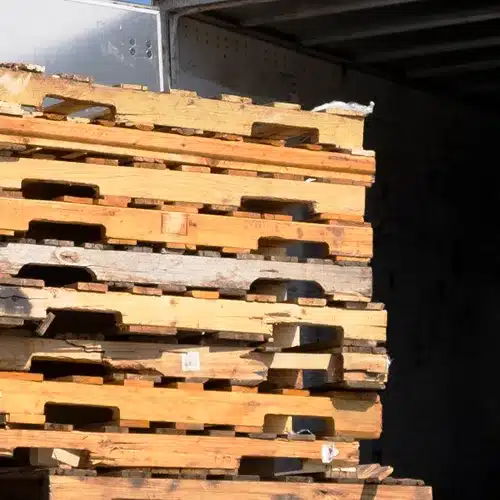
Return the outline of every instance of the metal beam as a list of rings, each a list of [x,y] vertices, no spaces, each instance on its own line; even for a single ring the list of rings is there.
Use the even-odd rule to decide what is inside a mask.
[[[331,35],[324,35],[300,41],[307,46],[336,43],[382,36],[444,27],[484,21],[500,18],[500,6],[496,6],[485,9],[464,11],[460,13],[450,12],[431,15],[424,15],[418,16],[413,19],[405,19],[387,24],[376,25],[375,23],[364,23],[364,27],[353,27],[343,30],[338,30],[332,27],[331,32],[336,33]]]
[[[451,65],[428,68],[417,70],[407,72],[407,77],[420,79],[423,78],[432,78],[432,77],[445,75],[451,73],[463,73],[477,71],[483,71],[500,67],[500,59],[493,59],[495,60],[477,61],[472,61],[460,64]]]
[[[310,18],[358,11],[376,8],[417,2],[422,0],[344,0],[336,2],[324,2],[314,5],[309,1],[305,1],[286,8],[282,6],[267,12],[262,16],[248,19],[240,23],[245,27],[252,27]]]
[[[257,4],[273,2],[277,0],[157,0],[156,3],[159,7],[165,10],[174,12],[186,10],[188,9],[199,12],[207,10],[240,7]]]
[[[500,45],[500,36],[495,37],[490,37],[482,39],[468,40],[462,41],[419,46],[406,49],[402,49],[383,52],[370,53],[356,57],[356,61],[362,63],[374,63],[385,62],[393,60],[405,59],[442,53],[455,52],[463,50],[491,47]]]

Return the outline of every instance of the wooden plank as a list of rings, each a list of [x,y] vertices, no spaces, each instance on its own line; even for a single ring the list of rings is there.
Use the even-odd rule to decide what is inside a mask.
[[[23,180],[62,182],[84,184],[98,187],[100,195],[120,199],[148,197],[169,201],[233,205],[240,206],[243,197],[292,203],[297,202],[308,204],[315,211],[335,210],[346,219],[356,218],[361,220],[364,212],[365,188],[358,186],[322,183],[301,183],[286,180],[255,178],[244,180],[233,176],[219,175],[210,176],[195,174],[187,175],[183,172],[168,170],[161,171],[153,170],[118,169],[109,167],[89,165],[84,168],[72,162],[18,158],[14,169],[10,162],[0,163],[0,186],[9,189],[21,189]],[[89,199],[77,199],[77,201],[87,203]]]
[[[352,500],[432,500],[432,488],[423,486],[410,486],[367,484],[360,483],[354,484],[277,482],[251,481],[222,481],[175,479],[141,479],[139,482],[124,478],[77,477],[67,476],[49,476],[47,480],[50,495],[46,500],[79,500],[83,497],[95,500],[123,499],[132,500],[164,500],[175,495],[175,500],[220,500],[226,498],[237,500],[276,500],[280,499],[315,500],[321,498]]]
[[[374,393],[329,392],[326,397],[312,396],[307,399],[301,396],[238,392],[212,391],[190,391],[188,399],[183,389],[133,387],[112,385],[86,385],[84,391],[79,383],[46,381],[37,382],[0,378],[0,403],[2,411],[9,414],[9,423],[22,423],[38,418],[43,419],[46,404],[98,406],[118,409],[120,420],[141,420],[161,422],[181,422],[191,424],[231,425],[254,426],[266,430],[269,425],[276,429],[275,419],[295,417],[314,417],[323,419],[328,428],[327,434],[348,436],[360,439],[377,439],[381,433],[382,411],[379,397]]]
[[[126,197],[149,197],[169,201],[233,205],[240,206],[243,197],[284,202],[298,202],[308,204],[315,211],[335,210],[347,219],[352,217],[361,218],[364,212],[365,191],[363,187],[338,184],[312,183],[300,183],[293,181],[257,178],[245,180],[233,176],[219,175],[210,176],[195,174],[187,175],[183,172],[168,170],[161,171],[153,170],[118,169],[109,167],[89,165],[84,168],[72,162],[18,158],[14,169],[11,162],[0,163],[0,186],[9,189],[21,189],[23,180],[75,183],[98,187],[101,195],[119,198]],[[88,199],[75,199],[82,203],[88,203]],[[59,201],[69,201],[63,198]]]
[[[15,380],[21,380],[37,382],[43,382],[44,378],[43,374],[36,373],[8,372],[0,372],[0,378],[6,380],[4,379]]]
[[[104,381],[102,377],[97,376],[75,375],[67,375],[51,379],[56,381],[65,382],[71,382],[81,384],[99,385],[103,385]]]
[[[310,353],[269,353],[253,352],[252,348],[221,346],[199,346],[130,342],[104,342],[84,340],[74,340],[70,343],[63,340],[50,339],[10,337],[4,334],[0,338],[0,350],[3,354],[0,360],[0,370],[11,371],[30,371],[33,360],[98,363],[123,372],[131,371],[152,373],[167,377],[233,380],[238,383],[248,385],[256,385],[266,380],[268,370],[318,370],[326,372],[332,381],[343,381],[344,371],[364,371],[369,373],[386,375],[388,369],[387,356],[357,353],[332,354]]]
[[[337,179],[371,185],[376,166],[374,158],[329,152],[314,152],[292,148],[275,148],[263,145],[244,142],[229,142],[212,139],[183,136],[158,132],[147,132],[129,129],[97,126],[68,122],[54,122],[32,118],[19,118],[0,115],[0,142],[8,144],[82,151],[109,155],[137,157],[147,157],[179,164],[193,165],[251,171],[272,172],[281,174],[287,173]]]
[[[262,303],[223,299],[215,300],[163,295],[163,297],[135,295],[121,292],[110,292],[103,294],[75,291],[70,289],[46,287],[42,289],[0,286],[0,315],[37,320],[42,320],[46,317],[48,310],[55,311],[64,309],[100,312],[115,312],[119,314],[124,325],[164,326],[195,330],[219,331],[261,334],[271,336],[281,334],[280,328],[298,325],[316,325],[342,327],[344,339],[385,341],[387,317],[386,311],[352,310],[330,307],[324,308],[310,307],[284,303]],[[278,337],[277,342],[282,345],[281,341]],[[296,344],[284,343],[291,346]]]
[[[227,259],[208,257],[166,254],[162,255],[109,250],[103,251],[78,247],[60,247],[28,244],[4,243],[0,248],[0,274],[17,275],[22,267],[29,264],[63,266],[78,266],[87,269],[99,282],[123,282],[183,286],[197,288],[208,288],[249,290],[252,284],[259,279],[269,281],[278,286],[284,281],[293,280],[315,283],[322,287],[326,295],[341,293],[352,301],[369,301],[372,291],[372,272],[370,267],[348,266],[340,266],[329,263],[299,263],[275,261]]]
[[[342,148],[363,148],[364,116],[360,113],[345,111],[338,111],[334,113],[316,113],[280,107],[275,108],[210,99],[206,99],[175,93],[162,93],[105,86],[59,78],[49,78],[39,74],[0,68],[0,100],[35,107],[41,110],[45,97],[49,96],[88,103],[88,107],[97,106],[105,106],[116,112],[116,120],[121,121],[139,122],[174,127],[200,129],[216,132],[252,136],[257,126],[267,124],[277,128],[282,138],[298,136],[310,130],[317,133],[318,142],[324,144],[332,144]]]
[[[188,214],[168,211],[167,206],[163,211],[132,208],[108,207],[96,205],[84,205],[42,200],[22,199],[0,199],[0,228],[17,231],[28,231],[30,222],[40,220],[62,223],[85,224],[96,224],[104,227],[107,238],[208,246],[231,247],[258,250],[260,238],[270,238],[298,242],[311,242],[327,244],[330,255],[343,255],[370,259],[372,255],[372,229],[367,225],[363,227],[344,225],[329,226],[317,224],[259,219],[249,219],[203,214]]]
[[[339,468],[359,464],[359,446],[358,442],[296,441],[277,439],[270,441],[240,437],[190,436],[159,434],[146,434],[118,433],[46,431],[30,430],[0,430],[0,455],[12,454],[16,448],[60,448],[89,453],[89,465],[93,467],[161,467],[238,469],[241,457],[285,457],[301,459],[320,460],[323,446],[334,445],[338,452],[332,464]]]

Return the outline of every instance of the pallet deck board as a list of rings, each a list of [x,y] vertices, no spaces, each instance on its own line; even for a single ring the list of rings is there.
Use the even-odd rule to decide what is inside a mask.
[[[141,434],[106,432],[56,431],[14,429],[0,430],[0,455],[5,456],[13,453],[16,448],[59,448],[73,450],[81,460],[79,466],[87,466],[85,452],[89,453],[88,467],[165,467],[223,469],[231,470],[238,469],[242,457],[264,457],[268,458],[283,457],[321,461],[322,447],[334,445],[338,452],[331,465],[337,467],[353,466],[359,464],[359,444],[355,442],[297,441],[283,439],[263,440],[240,437],[190,436],[159,434]]]
[[[363,148],[364,114],[348,111],[340,111],[333,113],[316,113],[280,107],[272,107],[187,96],[177,92],[171,93],[163,93],[119,88],[60,78],[51,78],[41,74],[0,68],[0,100],[42,109],[44,100],[48,96],[71,101],[66,110],[50,110],[57,113],[69,114],[88,107],[103,106],[110,108],[110,113],[118,120],[184,128],[201,129],[208,131],[231,134],[266,137],[270,128],[272,136],[279,134],[280,138],[293,137],[311,131],[317,135],[317,143],[330,144],[343,148]]]
[[[204,174],[169,170],[139,169],[127,167],[117,168],[110,166],[88,164],[84,166],[73,162],[20,158],[12,162],[0,162],[0,187],[10,189],[21,189],[24,181],[45,181],[78,184],[97,188],[99,195],[122,196],[137,198],[149,198],[169,201],[201,203],[205,204],[241,206],[243,198],[307,204],[317,213],[329,212],[337,214],[341,218],[343,214],[348,218],[353,216],[362,217],[364,213],[365,197],[365,188],[358,186],[315,182],[309,183],[269,178],[244,178],[236,176],[216,174]]]
[[[242,384],[256,385],[266,380],[269,370],[318,370],[326,373],[330,381],[343,381],[347,372],[366,372],[385,376],[388,368],[387,355],[355,353],[329,354],[313,353],[269,353],[255,352],[252,348],[221,346],[170,345],[157,343],[73,340],[69,343],[64,340],[29,337],[12,337],[2,334],[0,338],[0,370],[11,371],[30,371],[33,360],[96,363],[124,372],[142,372],[166,377],[235,380]],[[188,368],[182,363],[188,353],[195,357],[199,364],[198,369]]]
[[[343,266],[320,263],[298,263],[257,260],[248,260],[184,255],[156,254],[110,250],[104,251],[77,247],[8,243],[0,243],[0,273],[14,275],[27,265],[58,266],[79,267],[87,269],[99,282],[128,282],[142,284],[175,285],[190,287],[249,290],[252,284],[258,280],[270,280],[279,282],[292,280],[312,282],[318,284],[326,294],[333,297],[347,297],[351,300],[360,301],[369,301],[372,291],[372,268],[357,266]]]
[[[119,313],[121,324],[128,325],[144,325],[174,327],[183,329],[249,333],[275,336],[275,341],[280,342],[279,335],[294,338],[298,334],[289,327],[298,325],[342,327],[344,339],[374,340],[385,343],[387,318],[385,310],[352,310],[333,307],[311,307],[285,303],[262,303],[223,299],[214,300],[175,296],[146,296],[120,292],[110,292],[103,294],[48,287],[42,289],[19,287],[0,286],[0,315],[27,319],[44,320],[49,309],[54,312],[58,310],[72,310]],[[279,332],[280,328],[288,331]],[[298,344],[290,343],[288,347]]]
[[[40,147],[58,150],[68,150],[68,154],[79,151],[118,156],[139,157],[165,161],[180,165],[191,165],[248,171],[315,176],[362,184],[367,186],[371,185],[375,171],[375,158],[328,152],[314,152],[293,148],[278,148],[257,144],[238,142],[229,142],[205,138],[184,136],[159,132],[149,132],[113,127],[76,123],[72,121],[60,122],[28,117],[20,118],[0,115],[0,143],[22,148],[31,147]]]
[[[82,385],[77,383],[44,381],[38,382],[10,379],[0,379],[0,407],[11,423],[45,423],[45,404],[98,406],[117,409],[121,420],[130,421],[181,422],[191,424],[230,425],[260,428],[265,432],[285,433],[290,417],[300,417],[311,416],[323,419],[328,428],[328,435],[342,435],[357,438],[377,439],[381,431],[381,404],[378,395],[371,393],[330,392],[325,396],[312,396],[305,399],[301,396],[266,394],[250,392],[204,391],[189,391],[189,398],[184,389],[154,388],[108,385]]]
[[[261,239],[317,243],[326,244],[330,255],[370,258],[372,254],[372,230],[368,225],[360,227],[340,223],[334,226],[309,223],[233,217],[214,215],[181,213],[173,211],[99,206],[40,200],[0,198],[0,229],[27,232],[31,222],[40,221],[67,224],[91,224],[103,227],[107,238],[206,246],[229,247],[257,250]]]
[[[136,500],[164,500],[173,496],[178,500],[220,500],[227,497],[236,500],[274,500],[281,499],[314,500],[320,498],[326,498],[348,500],[426,500],[432,500],[432,492],[430,487],[368,484],[343,484],[248,481],[227,481],[176,479],[138,479],[60,476],[50,476],[47,481],[50,489],[48,500],[79,500],[83,497],[99,500],[119,499]]]

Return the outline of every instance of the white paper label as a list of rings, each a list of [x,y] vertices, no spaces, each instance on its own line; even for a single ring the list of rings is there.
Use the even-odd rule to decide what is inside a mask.
[[[63,449],[55,448],[52,453],[51,458],[59,462],[69,465],[73,467],[78,467],[80,462],[80,458],[79,451],[70,451]]]
[[[323,444],[321,450],[321,455],[322,463],[327,464],[331,463],[335,457],[339,455],[339,450],[337,449],[333,443],[326,443],[328,444]]]
[[[182,365],[182,371],[187,372],[192,372],[200,370],[200,357],[198,352],[195,351],[191,352],[182,353],[181,361]]]

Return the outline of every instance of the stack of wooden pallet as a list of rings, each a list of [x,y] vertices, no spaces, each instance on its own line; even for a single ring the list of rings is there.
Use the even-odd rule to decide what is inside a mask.
[[[92,499],[162,499],[277,498],[430,499],[431,490],[418,481],[389,479],[391,467],[359,464],[359,439],[376,439],[381,431],[381,406],[377,390],[384,388],[388,367],[385,348],[386,314],[381,304],[371,303],[372,231],[363,220],[365,189],[373,180],[375,157],[362,149],[364,117],[354,112],[312,113],[282,102],[259,107],[246,98],[225,95],[215,99],[202,99],[190,92],[154,93],[138,86],[105,87],[73,74],[45,77],[35,65],[4,65],[0,70],[0,414],[0,483],[11,498]]]

